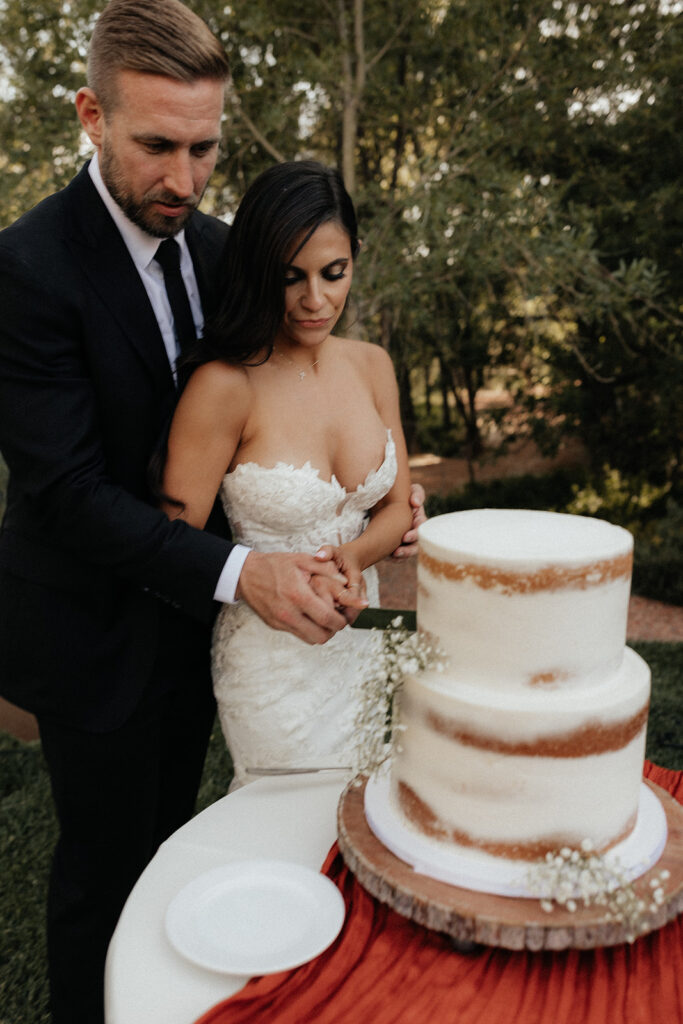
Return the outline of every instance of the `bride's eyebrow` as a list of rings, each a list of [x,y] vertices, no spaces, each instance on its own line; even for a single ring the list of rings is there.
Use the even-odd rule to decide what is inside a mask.
[[[341,265],[345,267],[349,264],[351,258],[344,256],[340,256],[326,264],[318,270],[319,273],[323,273],[334,267]],[[303,269],[293,263],[291,264],[285,264],[284,268],[286,272],[306,273]]]

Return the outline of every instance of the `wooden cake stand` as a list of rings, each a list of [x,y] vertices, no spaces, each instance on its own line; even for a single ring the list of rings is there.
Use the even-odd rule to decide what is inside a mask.
[[[359,776],[348,785],[341,797],[338,810],[338,845],[346,863],[359,882],[369,893],[401,914],[430,929],[448,934],[458,949],[465,952],[480,944],[515,950],[561,950],[570,948],[587,949],[624,943],[628,938],[623,924],[605,920],[605,908],[600,906],[578,907],[574,912],[555,906],[552,912],[543,911],[538,898],[513,898],[472,891],[447,884],[417,873],[385,847],[367,825],[364,808],[365,778]],[[650,917],[640,935],[658,929],[683,911],[683,807],[666,791],[645,779],[658,798],[666,815],[668,830],[666,846],[660,860],[633,884],[650,904],[652,897],[650,881],[667,868],[671,876],[663,884],[666,899]]]

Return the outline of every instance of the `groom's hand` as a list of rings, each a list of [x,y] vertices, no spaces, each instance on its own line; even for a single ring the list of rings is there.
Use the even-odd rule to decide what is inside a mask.
[[[267,553],[251,551],[242,566],[235,597],[245,600],[260,617],[272,628],[289,632],[310,644],[324,644],[334,633],[348,625],[345,616],[335,608],[335,601],[331,595],[343,591],[347,581],[333,562],[322,562],[309,554]],[[310,583],[314,575],[326,577],[330,583],[327,594],[318,595]]]
[[[417,528],[428,519],[423,508],[426,498],[425,492],[422,485],[414,483],[410,489],[409,501],[413,511],[413,518],[411,527],[404,535],[400,545],[392,554],[392,558],[405,558],[417,554],[417,541],[418,537]]]

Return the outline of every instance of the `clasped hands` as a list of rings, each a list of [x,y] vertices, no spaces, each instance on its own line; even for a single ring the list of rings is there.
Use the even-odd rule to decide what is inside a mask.
[[[267,553],[252,551],[244,561],[236,596],[246,601],[261,618],[272,628],[289,632],[310,644],[323,644],[335,633],[355,620],[360,611],[368,606],[363,578],[359,567],[344,549],[326,544],[314,555],[299,553]],[[414,513],[411,528],[404,536],[401,545],[394,553],[394,557],[401,558],[414,554],[416,550],[417,528],[425,519],[423,506],[425,497],[421,485],[412,485],[410,500]]]

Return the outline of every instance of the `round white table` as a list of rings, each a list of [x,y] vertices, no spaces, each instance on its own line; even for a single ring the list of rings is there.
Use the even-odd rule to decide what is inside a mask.
[[[216,802],[177,831],[162,846],[139,879],[122,912],[108,951],[105,976],[105,1024],[191,1024],[212,1006],[242,988],[248,977],[214,972],[195,965],[176,952],[166,937],[164,918],[168,904],[187,883],[202,873],[223,864],[259,857],[280,859],[319,869],[337,835],[336,812],[339,799],[349,775],[342,771],[260,779]]]

